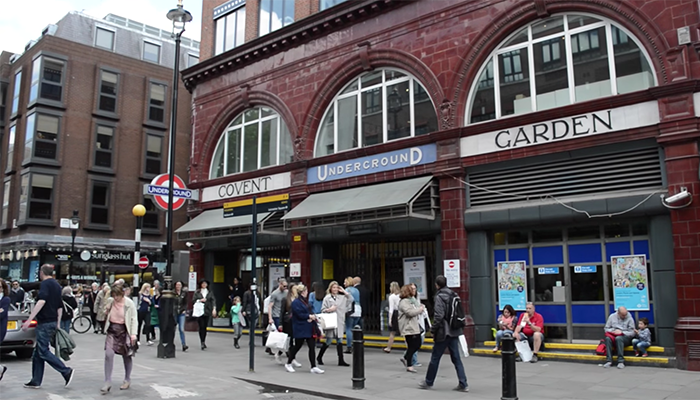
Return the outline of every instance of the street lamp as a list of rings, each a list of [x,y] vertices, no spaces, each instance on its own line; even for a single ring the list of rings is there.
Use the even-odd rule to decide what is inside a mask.
[[[135,241],[134,248],[135,248],[133,260],[133,278],[132,285],[133,287],[132,294],[137,297],[139,290],[139,271],[140,249],[141,233],[143,222],[143,217],[146,213],[146,208],[141,204],[136,204],[132,209],[132,213],[136,218]]]
[[[183,9],[182,0],[178,0],[177,8],[171,9],[167,14],[167,18],[173,22],[172,36],[175,40],[175,54],[173,74],[169,144],[169,164],[168,168],[169,180],[166,235],[167,261],[164,282],[164,290],[160,302],[160,308],[159,323],[161,331],[160,342],[158,348],[158,358],[175,358],[175,347],[174,343],[175,329],[175,321],[172,313],[174,301],[174,295],[172,282],[173,230],[173,208],[175,153],[175,148],[177,121],[177,110],[181,37],[185,30],[185,23],[192,21],[191,13]]]
[[[71,246],[71,254],[69,268],[69,285],[73,283],[74,279],[73,278],[73,261],[75,250],[75,239],[78,228],[79,230],[80,219],[78,215],[79,211],[77,210],[73,210],[73,214],[70,220],[70,224],[69,228],[71,232],[71,239],[72,237]]]

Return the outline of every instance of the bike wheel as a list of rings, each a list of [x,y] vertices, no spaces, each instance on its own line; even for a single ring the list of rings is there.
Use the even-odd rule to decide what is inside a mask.
[[[80,334],[82,334],[90,330],[91,326],[91,322],[89,318],[85,316],[80,316],[73,320],[72,325],[72,329],[76,332]]]

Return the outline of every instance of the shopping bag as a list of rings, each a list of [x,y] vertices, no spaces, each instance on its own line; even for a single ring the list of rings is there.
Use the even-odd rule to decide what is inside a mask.
[[[362,308],[360,304],[356,303],[355,302],[354,311],[350,316],[351,317],[356,318],[360,318],[362,315]]]
[[[464,335],[460,335],[459,338],[460,347],[463,355],[463,357],[469,357],[469,352],[468,345],[466,341],[466,339]]]
[[[518,353],[520,357],[523,362],[527,362],[531,361],[533,354],[528,342],[526,341],[515,341],[515,346]]]
[[[238,317],[242,327],[246,327],[247,325],[247,323],[245,317],[242,315],[242,311],[239,310],[238,315]]]
[[[282,332],[276,331],[271,331],[267,339],[266,346],[272,350],[287,351],[289,342],[287,334]]]
[[[204,303],[198,301],[194,303],[192,316],[195,317],[200,317],[204,315]]]
[[[273,332],[278,330],[274,323],[271,323],[267,326],[266,330],[269,332]]]
[[[317,318],[319,319],[321,326],[322,330],[327,330],[336,329],[338,326],[337,314],[334,312],[332,313],[327,313],[317,314]]]

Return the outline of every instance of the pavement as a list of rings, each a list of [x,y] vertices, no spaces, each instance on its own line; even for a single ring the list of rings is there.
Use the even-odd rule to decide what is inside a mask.
[[[302,348],[297,359],[303,366],[290,374],[260,347],[256,347],[255,372],[249,372],[248,337],[241,338],[241,350],[233,349],[231,334],[209,332],[206,351],[199,350],[197,333],[186,333],[191,349],[185,353],[178,351],[175,359],[156,359],[156,347],[142,347],[134,361],[131,390],[119,391],[123,369],[118,356],[115,362],[112,392],[106,396],[101,396],[99,390],[103,383],[103,362],[104,336],[87,333],[82,335],[72,334],[78,347],[69,365],[77,371],[70,388],[64,388],[62,378],[47,365],[43,386],[38,390],[23,389],[22,385],[31,376],[31,361],[18,360],[11,355],[3,357],[2,363],[9,368],[0,385],[0,399],[73,400],[117,398],[162,399],[195,398],[210,399],[280,399],[284,400],[347,399],[373,400],[454,399],[501,399],[501,359],[471,356],[463,360],[470,388],[469,394],[451,391],[457,384],[456,374],[448,356],[443,356],[435,386],[428,391],[418,389],[417,385],[424,377],[430,355],[427,351],[419,353],[419,362],[424,363],[417,374],[406,373],[399,361],[401,350],[396,349],[387,355],[378,349],[367,349],[365,353],[365,390],[352,390],[352,368],[338,366],[334,348],[325,353],[324,375],[310,375],[306,347]],[[700,373],[649,367],[635,367],[604,369],[600,366],[574,363],[541,361],[535,364],[517,363],[518,399],[621,399],[642,398],[646,400],[661,399],[697,399],[700,392]],[[352,362],[352,356],[346,355],[346,361]]]

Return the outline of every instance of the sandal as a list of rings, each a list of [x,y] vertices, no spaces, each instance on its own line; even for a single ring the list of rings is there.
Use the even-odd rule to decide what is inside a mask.
[[[413,373],[417,373],[417,370],[416,370],[411,367],[410,367],[405,370],[408,372]]]
[[[381,349],[383,350],[383,352],[387,353],[388,355],[391,351],[392,350],[385,348]]]

